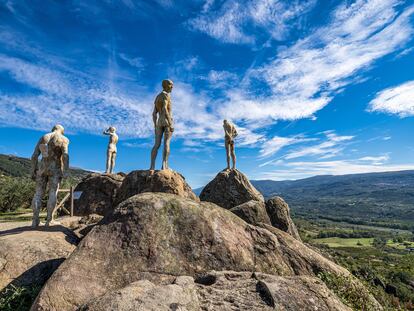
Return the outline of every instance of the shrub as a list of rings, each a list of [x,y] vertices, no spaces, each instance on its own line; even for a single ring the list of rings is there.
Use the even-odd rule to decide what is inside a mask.
[[[24,311],[29,310],[32,304],[40,290],[41,286],[38,285],[34,286],[25,286],[17,287],[13,285],[9,285],[4,289],[0,292],[0,310],[5,311]]]
[[[0,176],[0,212],[5,212],[14,211],[19,208],[26,208],[30,207],[31,202],[35,189],[35,183],[28,178],[22,177],[18,177]]]

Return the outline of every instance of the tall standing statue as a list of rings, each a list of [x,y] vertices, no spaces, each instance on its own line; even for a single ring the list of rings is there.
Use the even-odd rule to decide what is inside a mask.
[[[169,169],[168,164],[168,159],[170,152],[170,142],[174,128],[172,115],[171,98],[170,94],[173,88],[173,82],[170,80],[163,80],[162,83],[163,91],[157,95],[154,103],[153,118],[154,125],[155,129],[155,143],[151,153],[151,165],[150,170],[155,170],[155,163],[158,151],[161,144],[162,138],[164,135],[164,146],[163,155],[162,170]]]
[[[109,141],[107,151],[106,172],[108,174],[112,174],[115,166],[115,162],[117,153],[117,149],[116,145],[118,141],[118,136],[116,133],[116,128],[111,126],[102,133],[105,135],[109,135]]]
[[[234,124],[226,120],[223,121],[223,126],[225,133],[225,143],[227,162],[227,170],[230,170],[230,157],[231,157],[233,164],[232,169],[236,169],[236,162],[235,147],[234,140],[235,138],[238,134]]]
[[[64,135],[64,128],[60,125],[55,125],[50,133],[46,134],[40,138],[34,150],[34,152],[31,158],[32,168],[32,177],[36,182],[36,191],[32,201],[33,215],[32,227],[36,227],[40,224],[39,215],[42,203],[42,199],[48,184],[47,220],[45,226],[49,225],[53,219],[53,213],[56,206],[57,194],[61,180],[66,173],[69,167],[69,162],[68,149],[69,141]],[[38,158],[41,154],[42,156],[41,160],[39,163]]]

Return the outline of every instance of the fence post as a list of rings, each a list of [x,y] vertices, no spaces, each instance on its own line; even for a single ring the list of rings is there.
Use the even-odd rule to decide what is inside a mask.
[[[70,216],[72,217],[74,214],[74,188],[72,185],[70,188]]]

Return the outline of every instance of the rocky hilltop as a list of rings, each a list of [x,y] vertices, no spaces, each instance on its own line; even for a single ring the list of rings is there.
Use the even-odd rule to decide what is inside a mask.
[[[353,310],[352,298],[358,300],[365,310],[383,310],[361,283],[345,269],[303,244],[290,218],[288,206],[280,197],[265,202],[243,174],[238,171],[222,172],[212,182],[200,201],[179,173],[173,172],[160,172],[136,171],[126,176],[118,188],[101,221],[85,233],[83,238],[70,255],[63,261],[44,286],[30,310],[250,310]],[[217,203],[209,202],[210,198],[219,198],[219,193],[229,199],[230,203],[223,200]],[[325,284],[322,279],[339,280],[334,286],[332,282]],[[230,194],[224,189],[231,189]]]

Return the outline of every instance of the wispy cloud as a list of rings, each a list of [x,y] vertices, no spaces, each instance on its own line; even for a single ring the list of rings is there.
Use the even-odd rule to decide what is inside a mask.
[[[389,157],[387,156],[372,156],[359,159],[327,161],[312,161],[290,162],[286,162],[280,161],[278,164],[279,169],[262,173],[254,177],[258,179],[271,179],[275,180],[296,179],[306,178],[317,175],[338,175],[364,173],[391,171],[410,170],[414,170],[414,164],[387,164]]]
[[[410,19],[414,11],[414,7],[410,7],[401,12],[398,11],[399,0],[375,0],[367,1],[359,0],[349,5],[342,5],[333,13],[331,22],[315,31],[311,35],[280,51],[275,59],[256,68],[251,68],[246,74],[244,79],[246,92],[238,91],[229,91],[228,96],[230,101],[221,108],[222,113],[226,113],[238,119],[262,119],[267,118],[291,120],[309,117],[329,103],[345,86],[359,81],[358,77],[379,59],[404,47],[413,35],[413,28]]]
[[[345,146],[345,142],[352,140],[355,137],[351,136],[339,136],[332,132],[328,132],[327,135],[327,140],[323,142],[316,145],[311,146],[302,148],[298,150],[293,151],[287,154],[284,158],[287,159],[293,159],[308,156],[318,156],[324,159],[331,158],[338,155],[343,150]]]
[[[189,26],[193,29],[204,33],[216,39],[226,43],[249,44],[256,42],[255,32],[264,32],[276,40],[283,40],[294,26],[297,25],[297,18],[312,8],[317,0],[300,1],[264,0],[252,0],[242,3],[240,1],[228,0],[213,9],[212,1],[207,1],[203,7],[202,14],[192,19],[188,22]]]
[[[261,149],[259,153],[261,158],[269,157],[269,156],[273,155],[283,148],[284,147],[295,144],[304,142],[305,141],[309,141],[309,139],[307,139],[299,137],[284,137],[276,136],[272,138],[263,143]]]
[[[414,81],[409,81],[400,85],[386,89],[376,94],[376,96],[369,104],[369,110],[372,111],[382,112],[391,114],[395,114],[401,117],[405,117],[414,116]]]

